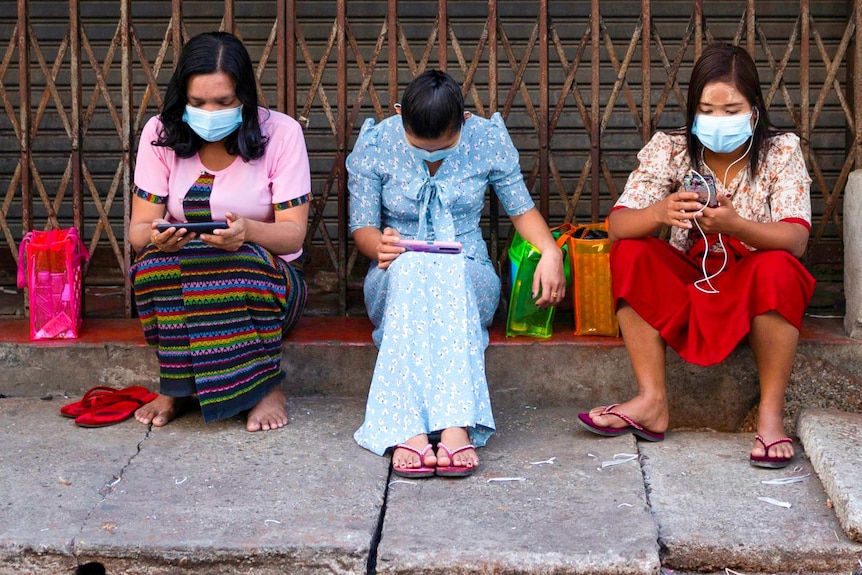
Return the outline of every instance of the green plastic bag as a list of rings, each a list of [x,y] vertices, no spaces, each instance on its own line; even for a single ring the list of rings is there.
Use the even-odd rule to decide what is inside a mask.
[[[510,284],[511,288],[507,321],[506,336],[511,337],[521,335],[544,338],[552,337],[556,305],[541,309],[536,306],[532,293],[533,277],[541,255],[538,249],[526,240],[516,231],[508,251],[510,266]],[[571,285],[571,274],[568,254],[567,239],[576,228],[570,224],[564,224],[550,231],[563,251],[564,269],[567,287]]]

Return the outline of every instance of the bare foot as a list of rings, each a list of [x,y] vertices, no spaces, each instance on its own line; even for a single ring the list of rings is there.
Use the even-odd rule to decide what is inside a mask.
[[[450,466],[465,467],[478,467],[479,461],[475,449],[468,449],[455,454],[451,461],[448,454],[444,449],[440,448],[437,453],[437,457],[438,467],[446,467]],[[449,449],[453,451],[470,443],[469,437],[465,428],[456,427],[444,429],[441,434],[440,442],[446,445]]]
[[[288,417],[286,407],[286,399],[282,391],[280,386],[276,386],[261,399],[251,410],[248,415],[246,429],[251,432],[274,430],[285,426],[288,422]]]
[[[783,419],[781,414],[770,415],[761,410],[758,412],[758,420],[757,431],[767,445],[772,442],[781,438],[787,437],[783,423]],[[767,453],[763,444],[756,440],[750,455],[757,457],[770,456],[768,457],[791,458],[795,453],[791,443],[782,443],[772,446]]]
[[[422,467],[422,462],[419,455],[409,450],[401,448],[396,448],[393,453],[392,458],[392,462],[393,468],[400,469],[413,469]],[[426,434],[420,434],[408,440],[404,443],[422,452],[429,443],[428,438]],[[428,467],[435,467],[437,463],[437,458],[431,449],[424,456],[424,464]]]
[[[652,400],[639,395],[626,402],[615,407],[613,411],[626,415],[646,429],[654,433],[662,433],[667,429],[669,422],[669,415],[667,403],[664,399]],[[617,429],[626,427],[630,424],[621,418],[613,415],[600,415],[606,406],[600,406],[590,410],[589,416],[597,426]]]
[[[151,424],[155,427],[160,427],[166,425],[183,411],[189,402],[189,398],[184,397],[178,398],[162,395],[160,393],[156,399],[142,406],[135,411],[135,419],[143,424],[147,425]]]

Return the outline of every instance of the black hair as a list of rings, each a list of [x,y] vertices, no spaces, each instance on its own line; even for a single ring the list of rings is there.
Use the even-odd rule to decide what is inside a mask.
[[[460,130],[464,120],[464,103],[461,89],[452,77],[442,71],[432,70],[423,73],[412,80],[406,87],[401,100],[401,116],[405,131],[411,135],[424,139],[434,139]]]
[[[240,155],[246,161],[260,158],[264,153],[267,142],[261,131],[258,116],[257,85],[250,56],[241,41],[232,34],[224,32],[206,32],[193,37],[184,47],[167,87],[160,116],[162,129],[153,145],[171,148],[181,159],[191,157],[200,150],[205,142],[182,119],[187,103],[187,89],[190,78],[196,75],[224,72],[233,79],[237,98],[242,104],[242,124],[224,140],[226,150],[233,155]]]
[[[706,47],[693,68],[688,89],[686,126],[685,130],[689,155],[693,166],[698,166],[703,146],[697,137],[691,132],[704,89],[708,83],[721,82],[733,85],[753,108],[756,107],[756,120],[753,130],[749,168],[751,176],[755,176],[762,148],[766,140],[780,132],[772,127],[765,107],[758,74],[755,64],[747,51],[740,47],[721,43],[713,43]]]

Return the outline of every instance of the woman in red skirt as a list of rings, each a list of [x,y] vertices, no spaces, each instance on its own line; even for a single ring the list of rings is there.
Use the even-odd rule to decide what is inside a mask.
[[[688,362],[706,366],[723,361],[746,336],[754,354],[761,389],[756,438],[749,460],[753,466],[785,467],[795,454],[783,425],[784,395],[793,364],[803,315],[812,295],[815,281],[798,260],[806,248],[810,230],[810,181],[797,135],[771,130],[755,65],[744,49],[717,43],[706,48],[693,69],[689,88],[686,127],[673,133],[657,133],[638,155],[639,164],[609,217],[609,233],[614,242],[611,254],[613,290],[619,322],[638,385],[638,395],[624,403],[600,407],[579,415],[580,424],[603,437],[632,433],[645,440],[661,441],[669,422],[666,388],[665,350],[668,345]],[[653,237],[664,226],[671,226],[670,242]]]

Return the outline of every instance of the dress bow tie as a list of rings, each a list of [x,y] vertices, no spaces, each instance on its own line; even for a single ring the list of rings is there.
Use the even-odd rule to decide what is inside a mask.
[[[442,241],[455,241],[455,231],[454,222],[451,210],[454,198],[449,186],[440,181],[436,181],[432,176],[417,181],[405,192],[405,196],[420,203],[419,218],[419,225],[417,235],[417,239],[429,239],[426,225],[430,214],[430,220],[434,235],[434,239]]]

